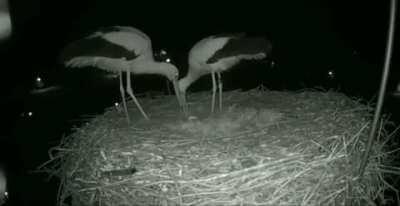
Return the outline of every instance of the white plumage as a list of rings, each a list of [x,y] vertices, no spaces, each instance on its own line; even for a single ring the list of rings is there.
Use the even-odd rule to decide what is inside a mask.
[[[139,30],[132,27],[114,26],[100,29],[96,32],[82,39],[72,43],[64,49],[61,56],[61,60],[67,67],[83,67],[92,66],[101,69],[113,72],[118,72],[120,81],[120,90],[126,115],[129,123],[129,115],[127,109],[124,90],[122,80],[122,72],[126,72],[126,91],[134,101],[145,119],[149,119],[134,95],[132,89],[131,84],[130,73],[137,74],[158,74],[163,75],[172,81],[179,104],[181,104],[177,80],[179,76],[178,70],[173,64],[162,62],[156,62],[154,59],[152,46],[150,38],[145,34]]]
[[[202,76],[206,74],[211,73],[213,88],[211,108],[211,112],[214,112],[216,91],[218,85],[219,93],[219,106],[222,110],[222,88],[221,73],[231,68],[242,60],[256,60],[268,57],[272,48],[271,44],[268,40],[261,38],[248,37],[243,34],[233,34],[229,35],[216,35],[205,38],[196,43],[190,50],[188,60],[189,66],[187,75],[183,78],[179,80],[179,90],[180,90],[185,111],[187,110],[186,93],[187,88]],[[215,75],[215,74],[217,74],[217,81]]]

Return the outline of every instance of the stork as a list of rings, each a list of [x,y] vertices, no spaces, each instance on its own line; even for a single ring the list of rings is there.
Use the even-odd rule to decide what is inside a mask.
[[[211,36],[201,40],[194,45],[189,52],[188,62],[189,66],[187,74],[185,77],[179,80],[179,89],[181,93],[182,103],[185,111],[187,110],[186,93],[187,88],[202,76],[206,74],[211,73],[213,87],[212,90],[213,94],[212,95],[211,112],[214,113],[216,91],[218,86],[219,94],[219,107],[222,111],[222,89],[223,85],[221,79],[221,73],[231,68],[242,60],[257,60],[269,57],[272,47],[271,43],[267,39],[259,37],[249,37],[242,33],[238,34],[224,34]]]
[[[179,94],[178,83],[179,72],[177,68],[172,64],[164,62],[158,62],[154,60],[151,39],[145,34],[136,28],[123,26],[112,26],[103,28],[92,34],[82,39],[69,44],[62,52],[60,57],[62,62],[68,67],[83,67],[92,66],[107,71],[119,73],[120,91],[128,124],[130,120],[127,109],[125,97],[125,92],[122,78],[123,72],[126,72],[126,91],[133,100],[143,116],[147,120],[149,119],[136,98],[133,93],[130,74],[156,74],[163,75],[173,83],[178,102],[181,106],[181,99]]]

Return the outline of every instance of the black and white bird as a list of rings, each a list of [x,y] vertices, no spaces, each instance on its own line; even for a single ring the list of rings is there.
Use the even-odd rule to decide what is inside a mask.
[[[270,56],[272,48],[271,42],[264,38],[258,37],[249,37],[241,33],[239,34],[224,34],[211,36],[201,40],[194,45],[189,52],[188,62],[189,66],[187,75],[183,78],[179,80],[179,89],[181,93],[182,100],[185,110],[187,110],[186,93],[187,88],[202,76],[211,73],[213,89],[211,108],[211,112],[214,112],[216,91],[218,86],[219,94],[219,108],[222,109],[222,90],[223,85],[221,79],[221,73],[231,68],[242,60],[260,60]]]
[[[119,73],[120,89],[124,108],[128,122],[130,120],[126,105],[125,94],[122,77],[124,71],[126,74],[126,92],[130,95],[145,119],[149,119],[134,95],[131,86],[131,73],[136,74],[157,74],[162,75],[172,81],[179,104],[181,105],[181,99],[179,94],[178,83],[179,73],[177,68],[172,64],[164,62],[158,62],[154,60],[152,44],[150,38],[143,32],[133,27],[117,26],[103,28],[92,34],[82,39],[69,44],[62,52],[60,57],[62,62],[68,67],[83,67],[92,66],[107,71]]]

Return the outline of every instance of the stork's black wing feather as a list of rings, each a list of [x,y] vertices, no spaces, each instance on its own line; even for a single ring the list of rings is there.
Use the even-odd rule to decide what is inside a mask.
[[[100,36],[88,37],[74,42],[66,46],[61,53],[59,57],[60,62],[65,62],[70,60],[76,57],[105,57],[118,59],[124,57],[128,60],[134,59],[139,55],[132,51],[128,50],[122,46],[113,43],[108,41]]]
[[[264,38],[248,37],[244,37],[246,38],[232,38],[226,43],[224,47],[217,51],[208,59],[206,63],[208,64],[217,62],[219,59],[236,56],[238,55],[249,54],[254,54],[263,53],[267,55],[268,57],[271,52],[272,48],[272,46],[271,42]]]

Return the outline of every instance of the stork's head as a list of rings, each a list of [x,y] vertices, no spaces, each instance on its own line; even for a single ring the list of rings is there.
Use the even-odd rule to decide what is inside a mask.
[[[160,62],[160,67],[161,73],[169,79],[173,84],[174,90],[178,100],[179,105],[181,106],[183,105],[182,101],[183,101],[181,97],[181,93],[178,86],[179,71],[176,66],[170,63],[164,62]]]
[[[179,77],[179,71],[176,66],[170,63],[164,62],[162,62],[160,63],[161,69],[160,68],[162,75],[166,76],[169,80],[173,82],[173,81],[177,81]]]

